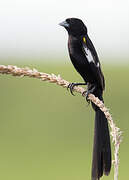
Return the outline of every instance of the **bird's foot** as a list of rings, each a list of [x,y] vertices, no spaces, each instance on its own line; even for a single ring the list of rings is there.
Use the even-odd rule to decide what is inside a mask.
[[[86,96],[86,92],[88,91],[84,91],[82,94],[83,98],[84,97]]]
[[[67,88],[67,90],[70,89],[70,91],[73,96],[75,96],[73,93],[74,87],[77,86],[82,85],[86,85],[86,83],[70,83]]]
[[[67,91],[69,88],[71,93],[74,97],[75,95],[73,93],[73,89],[75,85],[76,87],[75,83],[70,83],[67,88]]]
[[[89,91],[86,91],[86,100],[89,106],[90,102],[89,97],[88,97],[90,93]]]
[[[89,105],[90,103],[90,101],[88,95],[89,97],[89,94],[93,93],[96,88],[96,86],[93,86],[92,89],[86,91],[86,100],[88,103]]]
[[[88,95],[87,91],[84,91],[82,94],[83,97],[86,97],[86,101],[88,102],[88,106],[90,104],[90,100],[88,99]]]

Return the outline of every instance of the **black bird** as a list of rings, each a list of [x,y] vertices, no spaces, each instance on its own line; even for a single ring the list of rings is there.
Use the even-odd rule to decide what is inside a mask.
[[[103,92],[105,88],[105,82],[103,74],[101,70],[101,67],[97,53],[93,44],[89,37],[87,32],[87,28],[84,23],[80,19],[74,18],[69,18],[67,19],[58,25],[64,26],[63,27],[67,30],[68,34],[68,45],[69,55],[72,62],[72,63],[77,71],[82,77],[85,83],[71,83],[69,86],[71,92],[73,95],[73,87],[79,85],[87,85],[87,89],[86,98],[88,101],[88,93],[92,93],[101,100],[103,101]],[[99,180],[103,175],[103,174],[107,175],[110,173],[111,165],[111,149],[109,132],[107,119],[106,118],[103,112],[93,103],[92,102],[92,106],[95,112],[95,118],[94,139],[93,151],[92,170],[92,180]]]

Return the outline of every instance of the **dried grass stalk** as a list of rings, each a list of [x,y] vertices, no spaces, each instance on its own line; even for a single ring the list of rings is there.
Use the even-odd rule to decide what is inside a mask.
[[[63,79],[62,79],[60,75],[57,76],[53,74],[50,75],[50,74],[39,72],[35,69],[32,70],[28,68],[20,68],[16,66],[8,65],[9,66],[1,65],[0,66],[0,73],[3,74],[10,74],[14,76],[18,76],[22,77],[26,76],[39,79],[43,81],[47,81],[51,83],[56,83],[56,84],[65,88],[67,88],[69,84],[69,82]],[[122,140],[122,133],[118,127],[117,127],[113,121],[111,114],[110,114],[108,109],[104,106],[103,102],[101,101],[96,97],[92,94],[89,94],[89,95],[88,99],[90,100],[100,108],[104,113],[106,117],[111,128],[111,135],[113,140],[112,140],[114,144],[114,158],[113,162],[114,166],[114,180],[118,180],[118,174],[119,160],[118,155],[120,144]],[[83,95],[84,96],[85,89],[81,87],[77,86],[79,87],[74,87],[74,91],[75,91]]]

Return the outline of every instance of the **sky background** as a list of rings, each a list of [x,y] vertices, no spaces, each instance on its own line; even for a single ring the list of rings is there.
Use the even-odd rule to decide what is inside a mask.
[[[0,60],[9,59],[17,59],[32,58],[36,59],[44,57],[56,57],[67,56],[67,34],[64,28],[61,27],[57,24],[69,17],[74,17],[81,18],[84,22],[88,28],[88,33],[94,44],[100,57],[103,58],[108,57],[128,59],[129,55],[129,0],[110,0],[106,1],[100,0],[95,1],[91,0],[80,1],[70,0],[45,0],[2,0],[0,3]]]

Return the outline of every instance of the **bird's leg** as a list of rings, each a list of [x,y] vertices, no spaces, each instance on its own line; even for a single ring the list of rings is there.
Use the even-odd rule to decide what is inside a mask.
[[[67,90],[70,89],[71,94],[74,95],[73,92],[74,87],[76,86],[83,85],[87,85],[87,83],[70,83],[67,88]]]
[[[96,85],[94,84],[89,88],[88,86],[86,93],[86,100],[88,103],[89,105],[90,101],[88,98],[88,95],[92,93],[94,93],[95,89],[96,89]]]

